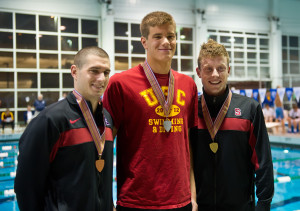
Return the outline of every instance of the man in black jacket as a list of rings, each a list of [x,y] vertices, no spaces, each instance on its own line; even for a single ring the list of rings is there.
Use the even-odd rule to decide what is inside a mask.
[[[97,47],[88,47],[80,50],[75,56],[71,71],[74,81],[74,90],[64,99],[49,106],[30,122],[20,139],[19,148],[18,166],[15,181],[15,190],[20,210],[37,211],[46,210],[57,211],[108,211],[112,210],[112,171],[113,149],[112,134],[110,128],[105,128],[105,122],[103,116],[101,98],[103,93],[107,86],[110,72],[110,63],[108,54],[102,49]],[[104,146],[104,136],[106,141]]]
[[[193,153],[193,158],[196,187],[198,208],[203,211],[219,211],[223,210],[238,211],[263,210],[270,210],[270,205],[273,195],[274,190],[273,167],[269,140],[262,111],[260,104],[253,99],[240,95],[231,93],[226,82],[230,72],[229,61],[229,56],[224,46],[210,39],[208,42],[203,44],[198,59],[198,64],[197,73],[203,84],[203,95],[199,96],[198,111],[198,129],[191,132],[191,138]],[[254,187],[256,184],[256,194],[258,201],[255,207],[255,198]]]

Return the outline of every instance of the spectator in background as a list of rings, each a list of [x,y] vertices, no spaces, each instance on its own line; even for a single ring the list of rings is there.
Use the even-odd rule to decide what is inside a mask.
[[[41,111],[45,109],[46,105],[46,103],[44,99],[43,100],[43,96],[44,95],[40,94],[38,95],[38,99],[36,99],[34,103],[35,111],[35,115],[33,116],[37,116]]]
[[[0,109],[2,105],[2,101],[0,99]],[[0,117],[0,123],[1,125],[1,121],[2,121]]]
[[[275,106],[275,108],[276,118],[275,116],[276,122],[281,122],[282,133],[284,134],[285,132],[285,127],[284,116],[284,112],[283,105],[278,94],[277,92],[276,97],[274,102]],[[278,126],[277,128],[277,133],[278,131]],[[280,88],[280,86],[276,87],[279,88]]]
[[[2,130],[3,135],[4,133],[4,129],[6,125],[11,125],[12,131],[13,134],[14,132],[14,117],[13,113],[8,109],[10,108],[7,108],[6,111],[2,112],[1,116]]]
[[[297,133],[299,129],[298,126],[299,126],[300,118],[300,109],[298,109],[298,107],[296,103],[293,103],[292,108],[289,112],[288,121],[288,132],[291,133]]]
[[[265,98],[262,104],[263,109],[267,103],[269,106],[269,107],[273,108],[274,106],[274,102],[272,98],[271,97],[271,92],[268,90],[267,90]]]
[[[35,111],[33,110],[32,109],[31,105],[27,105],[27,111],[25,111],[23,117],[25,124],[25,125],[29,124],[29,122],[33,119]]]
[[[270,104],[266,103],[264,109],[263,107],[263,112],[265,120],[265,122],[273,122],[275,119],[275,112],[273,108],[268,105]]]

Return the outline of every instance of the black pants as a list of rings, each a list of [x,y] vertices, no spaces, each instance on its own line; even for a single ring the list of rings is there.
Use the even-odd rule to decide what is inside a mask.
[[[132,208],[128,208],[120,206],[117,206],[117,211],[192,211],[192,205],[191,203],[187,205],[187,206],[179,208],[169,209],[161,209],[163,210],[159,209],[161,210],[153,209],[142,209]]]
[[[12,130],[14,130],[14,122],[6,122],[2,121],[2,127],[3,131],[6,125],[11,125]]]

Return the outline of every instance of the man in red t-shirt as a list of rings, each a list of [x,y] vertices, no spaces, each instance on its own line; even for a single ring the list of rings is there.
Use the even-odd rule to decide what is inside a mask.
[[[152,12],[145,16],[141,24],[141,42],[148,54],[144,63],[111,77],[108,87],[104,95],[103,102],[105,113],[110,124],[114,125],[114,132],[117,136],[117,211],[138,210],[164,210],[189,211],[198,209],[195,201],[193,171],[190,164],[189,129],[197,125],[197,88],[192,78],[171,69],[171,62],[176,49],[176,25],[172,16],[164,12]]]

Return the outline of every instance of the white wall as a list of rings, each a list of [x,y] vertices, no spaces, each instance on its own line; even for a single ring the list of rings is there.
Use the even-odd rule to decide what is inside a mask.
[[[294,34],[298,34],[299,36],[300,30],[300,1],[298,0],[280,0],[278,6],[278,15],[280,19],[280,27],[283,33]]]
[[[75,15],[90,16],[99,17],[100,15],[101,7],[97,0],[0,0],[0,8],[5,9],[19,10],[33,12],[37,12],[61,14]]]
[[[178,24],[183,24],[196,25],[196,20],[195,9],[200,9],[205,10],[205,18],[208,27],[219,28],[226,28],[244,30],[257,30],[261,31],[270,30],[270,25],[268,21],[268,16],[272,13],[280,18],[280,27],[282,32],[300,34],[300,0],[225,0],[170,0],[112,0],[113,18],[118,20],[122,19],[140,22],[144,15],[152,11],[161,10],[171,13]],[[63,14],[67,14],[73,16],[91,16],[96,17],[105,16],[105,14],[101,14],[101,5],[98,0],[0,0],[0,9],[6,9],[33,12],[37,12]]]
[[[105,4],[98,3],[104,0],[0,0],[0,9],[8,9],[18,11],[39,12],[53,14],[65,14],[69,16],[84,16],[101,17],[102,24],[101,35],[101,45],[109,54],[113,58],[114,52],[113,29],[115,20],[120,21],[120,20],[129,21],[140,23],[141,19],[149,12],[160,10],[170,13],[178,24],[190,25],[196,27],[196,37],[195,42],[196,48],[195,57],[197,57],[200,45],[206,38],[206,33],[207,28],[247,31],[264,32],[270,32],[272,28],[273,41],[270,45],[279,45],[276,47],[272,47],[272,56],[271,60],[272,77],[280,77],[281,73],[281,47],[280,38],[281,34],[300,35],[300,0],[206,0],[124,0],[113,0],[108,12]],[[267,18],[273,16],[280,18],[278,24],[271,23]],[[198,10],[205,10],[204,20],[200,14],[196,12]]]
[[[122,19],[127,18],[125,19],[136,21],[139,23],[146,14],[155,11],[164,11],[170,13],[174,18],[177,24],[188,24],[195,25],[194,16],[192,12],[194,8],[194,0],[184,0],[186,1],[178,0],[121,0],[113,0],[113,3],[115,11],[115,15],[114,15],[116,19]]]

